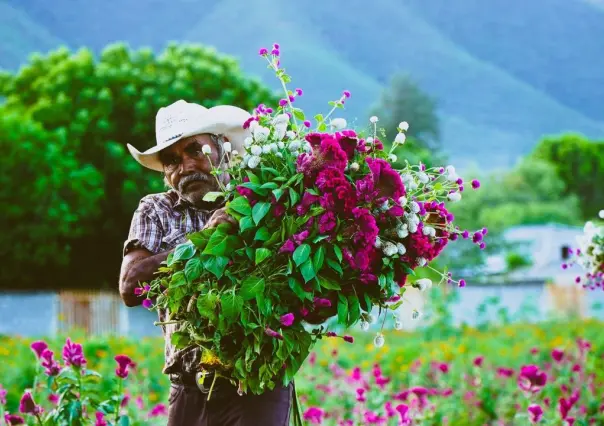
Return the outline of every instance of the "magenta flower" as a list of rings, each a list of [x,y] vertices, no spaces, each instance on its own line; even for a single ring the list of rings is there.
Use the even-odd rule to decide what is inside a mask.
[[[48,396],[48,400],[51,404],[56,405],[58,404],[59,400],[59,395],[55,394],[56,393],[52,393]]]
[[[69,366],[73,366],[79,368],[86,364],[86,360],[83,353],[82,346],[79,344],[74,343],[67,337],[66,343],[63,348],[63,358],[65,365]]]
[[[292,236],[293,240],[296,245],[300,245],[309,235],[309,231],[308,230],[304,230]]]
[[[472,179],[471,185],[473,189],[477,189],[480,188],[480,182],[478,180],[474,179],[473,181]]]
[[[411,424],[411,419],[409,416],[409,406],[405,404],[400,404],[395,407],[396,410],[399,414],[401,418],[401,422],[403,425],[407,425]]]
[[[152,308],[153,304],[151,300],[149,299],[144,299],[142,303],[142,306],[147,309],[148,309]]]
[[[268,54],[268,50],[265,48],[261,48],[259,51],[259,55],[262,56],[266,55]]]
[[[275,338],[279,340],[283,340],[283,336],[279,333],[267,327],[265,330],[265,334],[269,336],[270,337]]]
[[[366,402],[366,398],[364,394],[365,394],[365,389],[363,388],[357,388],[356,391],[357,396],[356,397],[357,402]]]
[[[336,228],[337,222],[334,212],[328,211],[319,217],[318,223],[319,229],[319,234],[326,234]]]
[[[514,370],[509,368],[501,367],[497,369],[497,374],[499,377],[506,378],[513,376],[514,372]]]
[[[311,122],[307,120],[306,119],[303,123],[304,126],[308,128],[312,127],[311,126]]]
[[[95,426],[107,426],[107,423],[104,418],[104,413],[99,411],[98,410],[95,414],[96,422],[95,421]]]
[[[30,391],[26,391],[23,395],[20,401],[19,407],[19,411],[24,414],[38,415],[42,413],[43,411],[42,407],[36,404],[33,399],[32,395]]]
[[[538,423],[541,419],[543,415],[543,410],[540,405],[534,404],[528,405],[529,419],[532,423]]]
[[[278,104],[280,105],[278,106],[284,107],[289,104],[287,99],[280,99]]]
[[[354,338],[352,336],[346,335],[344,337],[343,335],[343,340],[349,343],[354,343]]]
[[[563,351],[559,349],[553,349],[551,353],[552,358],[557,362],[561,362],[564,356],[564,351]]]
[[[163,404],[159,403],[150,410],[149,416],[152,417],[166,416],[168,413],[166,406]]]
[[[293,313],[288,313],[282,316],[281,315],[280,321],[283,326],[288,327],[292,325],[294,321],[295,318]]]
[[[117,362],[118,366],[115,372],[117,376],[123,379],[127,378],[129,373],[128,368],[133,365],[131,358],[125,355],[116,355],[114,359]]]
[[[4,416],[5,423],[9,426],[14,426],[26,424],[23,418],[17,415],[14,415],[7,413]]]
[[[4,405],[6,404],[6,400],[7,390],[3,389],[1,385],[0,386],[0,405]]]
[[[328,308],[332,306],[332,302],[328,299],[323,298],[319,298],[315,297],[314,299],[314,303],[315,307],[324,307]]]
[[[325,413],[321,408],[315,407],[309,407],[303,414],[303,419],[314,425],[318,425],[322,424]]]
[[[281,247],[279,250],[279,253],[293,253],[295,250],[295,246],[292,240],[288,239]]]
[[[540,391],[542,387],[546,384],[547,380],[547,376],[545,372],[540,371],[538,366],[534,365],[522,366],[518,379],[518,386],[523,390],[527,392],[535,393]]]
[[[53,359],[54,354],[52,350],[46,349],[42,354],[40,358],[42,360],[41,364],[45,369],[45,374],[50,377],[59,375],[60,370],[60,366],[57,361]]]
[[[47,343],[43,341],[36,341],[29,345],[39,359],[41,357],[43,353],[48,347]]]
[[[343,91],[343,96],[346,98],[350,98],[351,94],[350,91],[346,90]]]
[[[484,357],[482,356],[477,356],[474,360],[473,362],[474,366],[481,367],[483,365]]]

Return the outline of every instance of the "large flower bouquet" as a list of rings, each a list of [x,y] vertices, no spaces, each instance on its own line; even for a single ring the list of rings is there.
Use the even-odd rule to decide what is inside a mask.
[[[148,298],[146,306],[170,310],[170,323],[179,323],[179,331],[173,335],[173,343],[182,349],[195,344],[203,349],[202,368],[215,371],[231,380],[243,392],[259,393],[291,381],[317,340],[324,337],[341,338],[352,343],[352,337],[339,335],[325,326],[325,319],[334,318],[330,323],[348,328],[361,321],[363,329],[376,306],[383,313],[394,310],[403,303],[403,295],[409,285],[424,290],[432,286],[432,280],[415,278],[415,269],[428,266],[452,239],[469,238],[484,249],[486,229],[470,232],[457,229],[445,203],[459,201],[465,185],[452,166],[435,168],[408,164],[400,170],[394,168],[395,152],[405,141],[408,124],[402,121],[391,149],[387,153],[378,135],[378,118],[371,117],[368,128],[361,131],[347,130],[345,120],[331,116],[351,95],[346,90],[338,100],[330,102],[332,109],[327,115],[314,115],[315,127],[294,104],[302,90],[289,91],[286,85],[290,80],[279,62],[279,47],[275,44],[271,52],[263,48],[260,52],[283,85],[285,96],[274,109],[261,104],[243,126],[250,129],[251,136],[245,141],[245,152],[237,153],[226,143],[221,164],[216,166],[215,173],[228,173],[231,182],[220,191],[207,194],[206,201],[224,199],[228,213],[238,220],[238,228],[225,224],[188,235],[188,241],[178,246],[160,270],[158,277],[145,287]],[[464,286],[466,282],[453,280],[450,273],[439,273],[444,281]],[[383,344],[383,336],[379,333],[374,342],[379,346]],[[468,184],[478,189],[478,180]]]
[[[604,290],[604,210],[599,211],[600,220],[586,222],[584,228],[583,234],[577,237],[578,246],[574,252],[574,256],[570,264],[578,263],[585,273],[581,276],[577,276],[576,282],[582,284],[584,288],[594,289],[600,287]],[[567,264],[562,264],[565,269]]]

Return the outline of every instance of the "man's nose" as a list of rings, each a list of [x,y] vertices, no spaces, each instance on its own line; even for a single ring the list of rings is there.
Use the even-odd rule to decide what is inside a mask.
[[[186,176],[192,174],[201,172],[208,173],[212,170],[209,166],[209,163],[205,157],[201,162],[184,154],[181,166],[181,175]]]

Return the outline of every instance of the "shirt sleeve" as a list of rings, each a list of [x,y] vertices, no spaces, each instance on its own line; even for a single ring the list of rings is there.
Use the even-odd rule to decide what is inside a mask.
[[[133,249],[138,248],[144,248],[155,254],[159,253],[162,242],[163,234],[163,230],[157,214],[151,205],[143,201],[139,205],[133,216],[128,236],[123,248],[123,256]]]

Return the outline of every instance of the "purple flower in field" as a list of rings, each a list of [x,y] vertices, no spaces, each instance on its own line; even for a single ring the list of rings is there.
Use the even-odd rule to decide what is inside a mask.
[[[292,238],[296,245],[300,245],[309,235],[309,231],[307,230],[305,230],[293,235]]]
[[[114,359],[117,362],[118,366],[115,372],[117,376],[123,379],[127,378],[129,373],[128,368],[133,365],[131,358],[125,355],[116,355]]]
[[[97,411],[95,415],[96,420],[95,422],[95,426],[107,426],[107,423],[104,418],[104,413],[99,411]]]
[[[480,181],[475,179],[473,180],[472,180],[471,184],[473,189],[477,189],[480,188]]]
[[[469,237],[469,231],[465,230],[461,233],[463,239],[468,239]]]
[[[32,395],[30,391],[26,391],[23,395],[20,401],[19,407],[19,411],[24,414],[38,415],[42,413],[43,411],[42,407],[36,404],[33,399]]]
[[[319,298],[315,297],[314,299],[314,303],[315,307],[324,307],[328,308],[332,306],[331,300],[323,298]]]
[[[303,419],[314,425],[318,425],[322,424],[323,420],[323,416],[325,415],[325,411],[318,407],[309,407],[303,414]]]
[[[532,404],[528,406],[529,418],[532,424],[533,423],[538,423],[541,419],[543,415],[543,410],[540,405],[536,404]]]
[[[7,390],[3,389],[1,385],[0,386],[0,405],[4,405],[6,404],[6,400]]]
[[[564,398],[560,398],[558,407],[560,414],[562,420],[568,419],[568,414],[579,399],[580,395],[579,391],[575,391],[568,399]]]
[[[147,309],[148,309],[152,308],[153,304],[153,302],[149,299],[144,299],[142,303],[142,306]]]
[[[354,338],[352,336],[346,335],[344,337],[343,335],[343,340],[349,343],[353,343],[354,342]]]
[[[280,317],[280,321],[283,326],[288,327],[292,325],[293,323],[295,318],[293,313],[288,313]]]
[[[363,388],[357,388],[356,391],[357,396],[356,397],[356,401],[359,402],[366,402],[366,398],[364,394],[365,394],[365,389]]]
[[[302,96],[303,94],[303,90],[299,88],[296,88],[295,91],[297,95],[298,96]]]
[[[267,53],[268,55],[268,50],[265,48],[261,48],[259,51],[259,55],[262,56],[266,55]]]
[[[346,98],[350,98],[351,94],[350,91],[346,90],[343,91],[343,96]]]
[[[293,242],[293,241],[288,239],[281,247],[279,250],[279,253],[293,253],[295,250],[295,246]]]
[[[440,363],[438,367],[441,372],[445,374],[449,372],[449,365],[446,363]]]
[[[409,416],[409,406],[405,404],[400,404],[395,407],[396,410],[399,414],[401,418],[401,422],[403,425],[407,425],[411,424],[411,419]]]
[[[303,123],[304,126],[308,128],[312,127],[311,126],[311,122],[309,120],[305,120]]]
[[[474,360],[473,362],[474,366],[481,367],[483,365],[484,357],[482,356],[477,356]]]
[[[280,99],[278,104],[279,104],[280,107],[286,107],[284,106],[288,105],[288,100],[286,99]]]
[[[547,374],[544,372],[539,370],[539,367],[535,365],[528,365],[522,367],[518,378],[518,385],[523,391],[535,393],[540,391],[542,387],[546,385],[547,379]]]
[[[512,377],[514,373],[514,370],[509,368],[503,367],[501,367],[497,369],[497,374],[499,377],[506,378]]]
[[[17,415],[14,415],[7,413],[4,416],[5,423],[9,426],[14,426],[26,424],[23,418]]]
[[[69,366],[73,366],[77,368],[81,367],[86,364],[86,360],[83,353],[82,346],[79,344],[74,343],[67,337],[66,343],[63,348],[63,358],[65,365]]]
[[[153,407],[149,413],[149,416],[152,417],[166,416],[168,413],[167,409],[165,405],[161,403],[159,403]]]
[[[466,281],[464,279],[460,279],[462,280],[459,280],[458,287],[462,288],[466,286]]]
[[[265,334],[271,337],[275,338],[279,340],[283,340],[283,336],[277,332],[267,327],[265,330]]]
[[[45,374],[51,377],[59,374],[60,370],[60,366],[57,361],[53,359],[54,354],[52,350],[45,349],[41,356],[41,360],[42,360],[41,364],[45,369]]]
[[[48,400],[51,404],[56,405],[58,404],[59,400],[59,395],[55,394],[56,393],[52,393],[48,396]]]
[[[43,341],[35,341],[30,346],[38,358],[40,358],[41,357],[43,353],[48,347],[47,343]]]
[[[551,355],[554,360],[559,363],[560,362],[561,362],[564,356],[564,351],[555,348],[555,349],[552,350]]]

